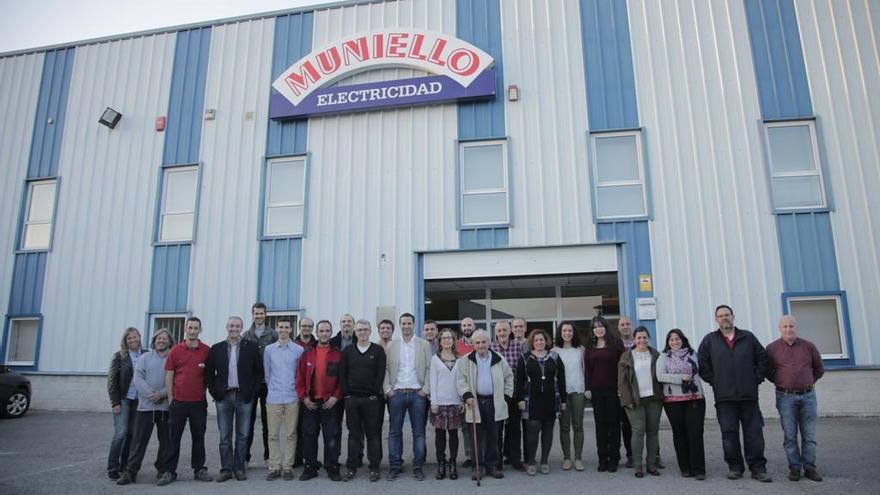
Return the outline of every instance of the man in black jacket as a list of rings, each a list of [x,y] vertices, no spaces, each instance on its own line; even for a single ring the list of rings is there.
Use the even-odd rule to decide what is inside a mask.
[[[368,320],[358,320],[354,331],[358,341],[344,349],[339,373],[341,390],[345,403],[348,431],[348,457],[343,480],[348,481],[355,477],[357,468],[362,462],[364,438],[366,436],[370,481],[374,482],[379,480],[382,455],[381,432],[384,419],[383,386],[386,369],[386,356],[382,347],[370,342],[371,326]]]
[[[740,479],[745,469],[739,435],[740,423],[742,427],[746,461],[754,479],[764,482],[773,481],[767,472],[764,452],[763,419],[758,402],[758,387],[766,375],[768,363],[766,350],[751,332],[734,327],[734,312],[728,305],[719,305],[715,311],[715,319],[719,326],[717,330],[706,335],[699,346],[699,375],[707,383],[712,385],[715,397],[717,415],[722,434],[724,457],[729,467],[728,479]]]
[[[212,346],[205,367],[205,378],[210,393],[215,401],[220,438],[221,472],[217,481],[222,482],[230,479],[234,476],[237,480],[247,479],[245,461],[250,421],[253,410],[254,398],[263,381],[262,359],[259,348],[253,342],[241,338],[243,321],[240,317],[234,316],[229,318],[226,325],[228,338]],[[235,443],[233,448],[233,427],[235,432]]]

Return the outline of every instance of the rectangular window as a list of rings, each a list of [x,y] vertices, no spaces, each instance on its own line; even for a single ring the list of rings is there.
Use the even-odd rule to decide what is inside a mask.
[[[50,180],[32,181],[28,183],[28,189],[21,248],[27,250],[48,249],[50,245],[55,203],[57,180]]]
[[[791,296],[787,298],[788,312],[798,320],[798,336],[814,343],[824,359],[848,359],[845,328],[840,296],[834,295],[821,295],[819,296]]]
[[[286,312],[278,311],[280,312],[271,312],[267,313],[266,321],[266,325],[272,328],[277,328],[277,323],[280,318],[285,317],[289,318],[291,321],[291,339],[295,338],[298,334],[298,313]]]
[[[10,365],[23,366],[32,366],[35,364],[37,339],[39,326],[39,319],[32,318],[26,319],[11,319],[8,340],[6,363]]]
[[[508,167],[506,141],[493,141],[471,142],[460,143],[460,176],[460,223],[462,227],[503,226],[509,224]]]
[[[766,123],[764,129],[768,152],[773,206],[778,210],[789,210],[825,208],[827,204],[824,184],[819,163],[819,157],[815,126],[813,121]]]
[[[193,166],[183,167],[165,168],[164,173],[159,238],[159,242],[192,241],[193,235],[198,186],[198,166]]]
[[[302,235],[304,230],[306,163],[306,157],[289,157],[271,160],[267,164],[265,191],[265,205],[263,230],[265,236],[285,236]]]
[[[644,217],[648,214],[641,135],[641,130],[596,134],[592,135],[592,151],[594,194],[594,205],[597,220],[606,220]]]
[[[159,329],[165,329],[171,333],[174,343],[180,343],[184,338],[184,332],[186,316],[181,314],[177,315],[164,314],[162,315],[154,315],[152,323],[151,338]]]

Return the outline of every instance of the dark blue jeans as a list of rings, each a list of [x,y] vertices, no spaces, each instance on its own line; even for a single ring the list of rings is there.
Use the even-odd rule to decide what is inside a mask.
[[[744,472],[746,462],[752,473],[759,473],[766,472],[766,458],[764,457],[763,418],[757,401],[725,401],[716,403],[717,418],[721,429],[724,458],[731,471]],[[744,464],[739,431],[742,424],[742,433],[745,452],[745,462]]]
[[[134,421],[136,416],[138,401],[136,400],[122,399],[120,405],[120,414],[113,414],[114,428],[114,434],[111,441],[107,467],[108,472],[118,472],[125,468],[128,461],[130,447],[132,436],[134,429]]]
[[[240,393],[228,391],[222,400],[215,402],[220,437],[219,442],[219,449],[221,461],[221,471],[245,471],[245,460],[247,453],[247,446],[250,422],[254,400],[247,401]],[[233,432],[234,434],[234,446],[233,443]]]
[[[302,425],[303,439],[303,456],[307,469],[317,469],[318,441],[318,435],[321,434],[324,442],[324,467],[328,472],[339,469],[339,460],[340,451],[339,436],[337,432],[338,424],[338,417],[341,412],[340,402],[338,402],[330,409],[323,409],[323,401],[314,401],[319,406],[314,410],[310,410],[304,403],[300,403],[300,421]]]
[[[784,436],[784,447],[790,468],[797,469],[810,469],[816,467],[816,444],[817,403],[815,391],[799,395],[776,391],[776,406],[779,413]],[[801,435],[801,446],[798,445],[798,430]]]
[[[413,433],[413,469],[422,469],[426,456],[425,417],[426,409],[425,405],[427,400],[415,391],[404,391],[398,390],[388,400],[390,418],[389,433],[389,464],[392,469],[401,469],[403,461],[402,457],[403,449],[402,435],[405,416],[409,413],[410,423]]]

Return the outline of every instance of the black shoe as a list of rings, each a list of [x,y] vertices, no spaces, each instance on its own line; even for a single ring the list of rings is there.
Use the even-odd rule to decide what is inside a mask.
[[[618,471],[618,462],[610,462],[607,467],[607,471],[610,473],[614,473]]]
[[[499,469],[495,468],[497,469],[490,469],[488,473],[492,478],[500,479],[504,477],[503,471]]]
[[[387,482],[388,481],[393,481],[397,479],[401,472],[402,471],[398,468],[391,468],[388,473],[386,477]]]
[[[448,465],[449,469],[449,479],[452,480],[457,480],[458,478],[457,467],[456,462],[455,460],[451,460]]]
[[[370,482],[378,482],[381,476],[379,471],[371,471],[369,474],[369,478]]]
[[[243,481],[247,479],[247,476],[246,471],[242,470],[235,470],[234,475],[235,479],[239,481]]]
[[[299,481],[307,481],[317,477],[318,474],[316,469],[312,468],[306,468],[299,477]]]
[[[356,468],[347,468],[345,472],[342,477],[342,480],[346,482],[351,480],[355,478],[356,476]]]
[[[227,471],[221,471],[218,476],[219,477],[215,480],[218,482],[224,482],[233,478],[233,474],[231,472]],[[270,473],[271,475],[271,470]]]
[[[727,479],[732,480],[738,480],[742,478],[743,477],[743,473],[744,472],[735,470],[730,470],[727,475]]]
[[[294,479],[294,475],[292,469],[284,469],[286,470],[282,470],[281,477],[282,475],[282,479],[289,481]]]
[[[342,477],[338,468],[333,468],[335,469],[328,469],[328,478],[332,481],[337,482],[342,481]]]
[[[627,460],[625,464],[625,467],[628,468],[633,468],[635,465],[633,460],[631,456],[627,456]]]
[[[601,461],[598,463],[597,470],[599,472],[604,472],[608,471],[608,466],[606,461]]]
[[[462,463],[462,467],[465,468],[469,468],[473,467],[473,462],[471,459],[467,459]]]
[[[705,474],[703,473],[698,473],[694,476],[695,480],[701,481],[704,481],[706,478]]]
[[[413,476],[415,480],[419,481],[423,481],[425,480],[425,476],[422,469],[421,468],[417,468],[413,470]]]
[[[815,468],[807,468],[804,472],[804,476],[809,479],[815,482],[819,482],[824,481],[822,477]]]
[[[446,475],[446,469],[447,463],[444,461],[440,461],[439,463],[438,461],[438,466],[435,474],[435,478],[436,480],[440,480],[445,479]]]
[[[801,474],[800,469],[796,468],[790,468],[788,476],[789,481],[799,481],[801,478]]]
[[[117,471],[108,471],[108,475],[109,479],[114,480],[114,481],[120,479],[120,473]]]
[[[136,483],[136,474],[131,474],[127,471],[123,471],[116,482],[117,485],[127,485],[131,483]]]
[[[157,486],[166,486],[172,483],[177,480],[177,474],[169,472],[164,472],[160,478],[157,482]]]
[[[753,472],[751,475],[752,479],[765,483],[772,482],[772,478],[770,476],[767,472]]]
[[[209,482],[213,481],[213,477],[209,474],[206,468],[201,468],[194,472],[194,480],[199,481],[205,482]]]
[[[638,478],[642,478],[644,477],[644,473],[642,469],[642,466],[635,466],[635,469],[634,476]]]
[[[660,476],[660,472],[655,468],[647,468],[646,471],[649,474],[653,476]]]
[[[688,470],[685,470],[681,471],[681,476],[685,478],[689,478],[693,477],[693,474]]]
[[[281,477],[281,473],[279,470],[275,469],[270,469],[267,474],[265,479],[268,481],[272,481],[276,480]],[[287,471],[288,473],[291,471]],[[219,478],[218,481],[220,481]]]

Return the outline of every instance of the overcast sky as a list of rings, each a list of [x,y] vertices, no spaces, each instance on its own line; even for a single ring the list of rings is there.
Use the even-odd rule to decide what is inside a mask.
[[[0,0],[0,53],[119,34],[250,14],[318,4],[330,3],[326,0]]]

